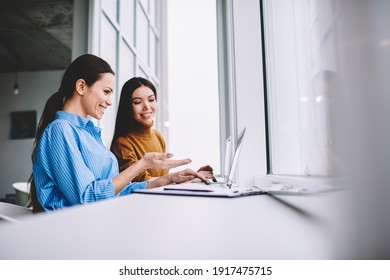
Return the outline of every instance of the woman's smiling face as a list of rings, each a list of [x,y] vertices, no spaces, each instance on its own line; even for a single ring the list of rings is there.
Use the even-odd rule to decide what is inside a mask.
[[[157,108],[157,104],[155,96],[153,92],[149,87],[145,86],[141,86],[134,91],[132,95],[132,101],[133,117],[135,121],[149,128],[153,120],[154,115]]]
[[[114,75],[110,73],[102,74],[101,78],[95,82],[91,87],[86,85],[83,93],[82,106],[84,109],[85,116],[89,115],[94,118],[101,119],[105,111],[108,107],[112,105],[111,95],[112,95],[114,89],[115,81]]]

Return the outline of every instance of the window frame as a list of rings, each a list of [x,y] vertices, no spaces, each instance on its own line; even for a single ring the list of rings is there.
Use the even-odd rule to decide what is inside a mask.
[[[265,173],[254,175],[254,185],[265,190],[271,191],[282,187],[293,190],[307,186],[311,188],[308,189],[308,194],[318,192],[316,191],[321,191],[321,187],[327,191],[338,190],[340,187],[340,179],[336,179],[329,176],[314,176],[297,175],[273,174],[272,167],[272,154],[271,150],[272,146],[269,118],[269,105],[267,77],[267,57],[265,24],[264,9],[264,2],[267,0],[259,0],[260,7],[260,21],[261,43],[262,67],[263,90],[264,108],[264,127],[266,139],[265,139],[266,159],[266,168]],[[280,194],[294,193],[287,191]]]
[[[137,0],[133,1],[134,20],[133,21],[133,38],[129,38],[128,33],[122,30],[121,13],[121,2],[127,0],[116,0],[116,11],[115,15],[110,14],[103,6],[103,0],[96,0],[94,1],[89,1],[89,16],[88,49],[89,52],[103,57],[101,52],[102,40],[101,29],[103,19],[108,21],[114,29],[116,33],[116,39],[114,44],[115,54],[115,65],[113,65],[113,69],[116,74],[115,78],[116,88],[112,108],[116,111],[119,104],[121,86],[126,82],[129,77],[124,79],[121,76],[121,67],[122,45],[125,44],[134,55],[134,65],[131,65],[134,76],[142,76],[152,81],[156,87],[161,105],[161,109],[157,111],[155,126],[164,136],[166,141],[168,141],[163,124],[167,118],[167,102],[165,101],[166,89],[163,85],[166,84],[166,77],[165,73],[166,65],[164,58],[166,51],[166,43],[163,39],[166,31],[165,5],[165,1],[147,0],[148,7],[144,7],[145,1]],[[137,48],[137,13],[142,13],[146,16],[148,32],[146,39],[148,43],[147,59],[142,58]],[[96,125],[102,128],[102,139],[106,146],[110,146],[113,134],[112,127],[105,124],[104,120],[99,121],[93,120]],[[151,56],[150,44],[151,34],[156,38],[155,46],[155,55]],[[150,57],[157,59],[153,68],[150,64]],[[149,12],[154,12],[156,19],[151,19]],[[154,5],[149,4],[150,1],[155,1]],[[151,6],[154,10],[148,11]]]

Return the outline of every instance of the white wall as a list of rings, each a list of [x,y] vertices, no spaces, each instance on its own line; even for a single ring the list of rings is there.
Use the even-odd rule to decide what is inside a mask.
[[[11,122],[10,113],[13,111],[19,111],[36,110],[39,119],[43,110],[45,103],[49,96],[57,90],[62,77],[63,71],[23,72],[18,74],[18,82],[20,90],[18,95],[13,95],[13,87],[15,80],[15,73],[4,73],[0,74],[0,91],[2,94],[2,109],[0,115],[0,174],[0,197],[5,197],[5,193],[16,193],[12,187],[12,183],[18,181],[27,181],[32,171],[31,155],[34,139],[30,139],[10,140],[10,120]]]

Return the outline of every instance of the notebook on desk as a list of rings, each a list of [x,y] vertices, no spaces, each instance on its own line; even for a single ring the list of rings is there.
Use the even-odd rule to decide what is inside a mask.
[[[201,183],[185,183],[181,184],[169,185],[152,189],[138,189],[134,191],[135,193],[150,194],[168,195],[191,196],[216,197],[224,197],[231,198],[236,197],[253,195],[260,194],[264,194],[264,192],[259,189],[255,187],[251,188],[240,188],[236,187],[230,188],[225,187],[219,184],[214,184],[208,185]]]
[[[200,196],[217,197],[235,197],[261,194],[265,193],[256,187],[246,188],[232,187],[235,174],[245,134],[246,128],[244,128],[240,133],[237,141],[235,150],[231,162],[230,159],[230,151],[225,151],[225,157],[230,162],[227,166],[225,163],[225,169],[229,169],[229,172],[224,176],[215,182],[211,182],[209,186],[203,183],[192,183],[172,184],[152,189],[137,189],[133,191],[136,193],[150,194],[173,195]],[[225,149],[230,149],[230,136],[226,143]]]

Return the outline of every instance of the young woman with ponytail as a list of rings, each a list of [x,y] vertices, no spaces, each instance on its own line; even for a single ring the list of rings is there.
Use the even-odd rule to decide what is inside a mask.
[[[179,183],[191,180],[196,177],[207,183],[207,179],[201,174],[189,169],[174,173],[168,174],[150,182],[131,183],[135,176],[146,169],[168,169],[190,163],[190,159],[176,160],[169,159],[172,155],[168,153],[148,153],[135,164],[119,173],[118,163],[115,157],[104,145],[100,136],[100,130],[87,117],[101,119],[106,109],[112,105],[111,98],[115,86],[114,72],[106,61],[94,55],[88,54],[79,57],[72,62],[65,71],[59,90],[48,99],[38,125],[32,154],[33,172],[29,180],[31,184],[30,197],[34,212],[48,211],[130,194],[136,188],[152,188],[172,183]]]

